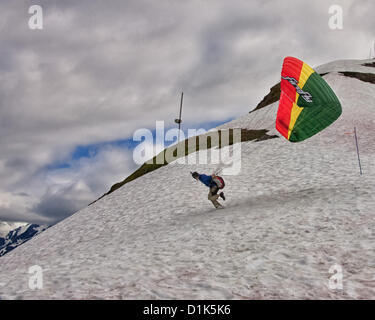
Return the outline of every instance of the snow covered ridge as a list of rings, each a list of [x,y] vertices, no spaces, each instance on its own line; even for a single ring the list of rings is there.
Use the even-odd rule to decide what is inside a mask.
[[[97,200],[101,199],[133,180],[138,178],[172,162],[167,159],[167,154],[173,154],[174,158],[183,158],[188,155],[204,149],[213,149],[217,147],[220,149],[228,145],[232,145],[237,142],[234,136],[236,129],[241,133],[239,141],[241,142],[250,141],[262,141],[279,137],[275,135],[267,135],[268,130],[260,129],[255,130],[238,128],[229,128],[230,129],[219,130],[188,138],[179,143],[166,148],[152,159],[151,159],[150,163],[146,162],[143,165],[124,180],[113,185],[108,192]],[[176,152],[181,150],[180,155]],[[163,160],[160,162],[156,161],[159,159]],[[225,135],[228,139],[224,139]]]
[[[365,60],[341,60],[335,61],[319,66],[315,68],[316,72],[321,73],[319,74],[338,72],[343,71],[348,72],[371,73],[375,73],[374,65],[375,59],[367,59]]]
[[[8,234],[4,237],[0,237],[0,257],[11,251],[20,245],[28,241],[32,238],[48,228],[50,226],[44,225],[30,224],[22,223],[18,223],[15,225],[21,225],[14,229],[10,230]],[[12,223],[9,224],[12,225]],[[1,223],[4,224],[6,223]]]
[[[284,138],[242,142],[241,155],[242,160],[241,173],[236,176],[225,176],[225,210],[215,210],[207,199],[207,188],[190,177],[191,167],[175,162],[141,176],[110,194],[48,229],[0,259],[0,298],[5,299],[375,299],[375,138],[375,85],[333,72],[325,75],[325,79],[335,92],[342,103],[343,113],[337,121],[314,137],[299,143],[291,143]],[[279,103],[275,102],[266,107],[246,114],[217,128],[243,128],[251,130],[264,129],[277,135],[274,123]],[[38,265],[43,279],[43,286],[38,289],[29,286],[30,267]],[[352,129],[356,125],[363,173],[360,177]],[[197,164],[193,169],[198,172],[209,173],[216,169],[210,164]]]

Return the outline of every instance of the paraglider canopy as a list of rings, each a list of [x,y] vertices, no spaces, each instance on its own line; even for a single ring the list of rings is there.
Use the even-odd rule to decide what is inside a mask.
[[[279,103],[279,107],[276,120],[276,129],[287,139],[292,142],[297,142],[302,141],[316,134],[324,129],[338,119],[342,112],[341,105],[337,97],[325,80],[308,65],[304,62],[294,57],[285,57],[281,74],[281,93]]]

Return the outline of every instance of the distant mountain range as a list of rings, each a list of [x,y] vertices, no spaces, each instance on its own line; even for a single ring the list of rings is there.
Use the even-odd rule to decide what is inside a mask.
[[[18,223],[0,222],[0,257],[4,255],[30,239],[50,227],[46,225],[42,225],[23,223]]]

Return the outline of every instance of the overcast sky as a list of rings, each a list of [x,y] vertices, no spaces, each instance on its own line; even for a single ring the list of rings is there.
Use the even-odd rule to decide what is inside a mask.
[[[279,81],[282,59],[289,55],[295,56],[315,66],[337,59],[365,59],[369,57],[370,46],[375,39],[374,0],[268,1],[186,0],[118,1],[74,0],[24,1],[0,1],[0,221],[21,221],[52,224],[66,217],[106,192],[112,184],[124,179],[137,167],[132,158],[132,134],[139,128],[155,129],[155,120],[165,120],[165,127],[173,127],[177,116],[180,93],[184,92],[183,127],[207,127],[218,124],[248,112],[268,93],[270,87]],[[329,7],[334,4],[342,5],[343,13],[343,30],[331,30],[328,25]],[[28,23],[31,16],[28,12],[30,5],[40,5],[43,10],[43,30],[31,30]]]

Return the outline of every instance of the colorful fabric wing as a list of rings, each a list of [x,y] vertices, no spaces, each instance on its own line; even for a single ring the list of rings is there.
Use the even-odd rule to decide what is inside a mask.
[[[338,119],[342,112],[341,105],[336,95],[323,78],[304,62],[296,58],[290,57],[286,57],[283,64],[281,76],[281,93],[276,121],[276,129],[287,139],[292,142],[297,142],[302,141],[312,136],[321,131]]]

